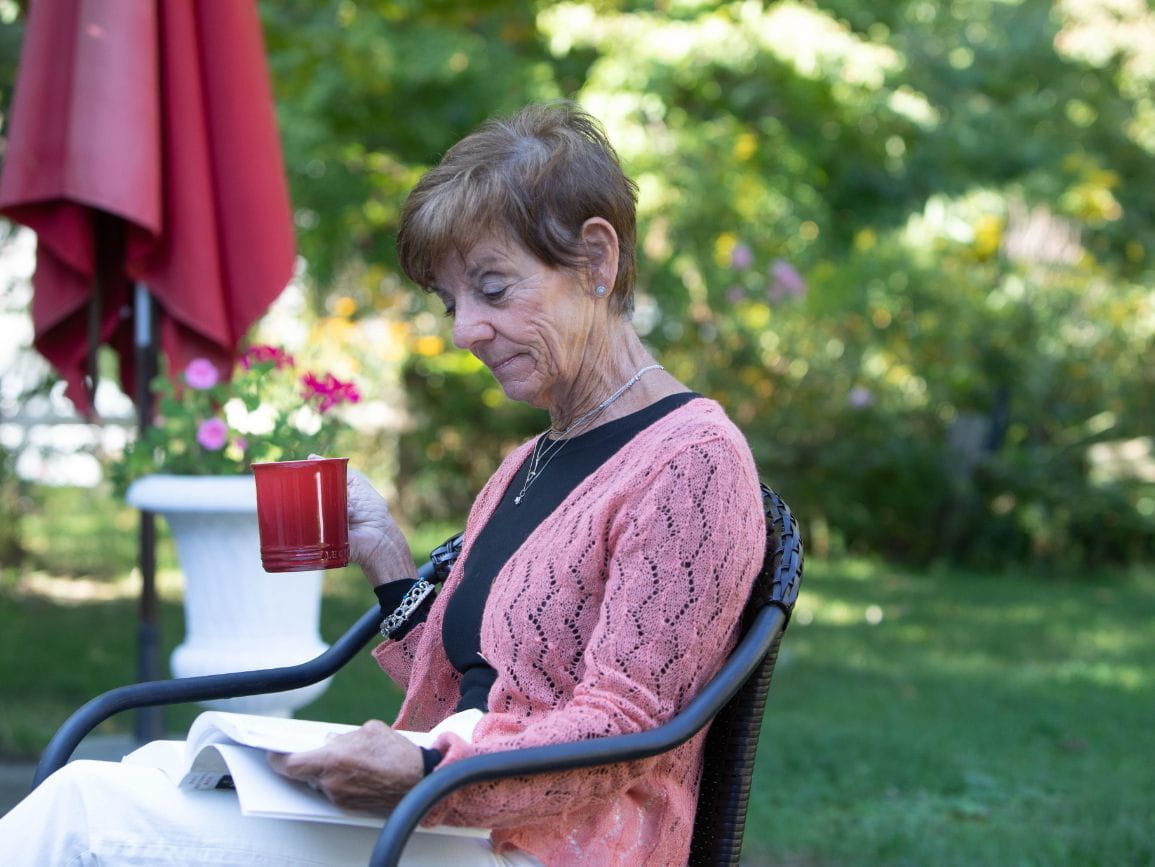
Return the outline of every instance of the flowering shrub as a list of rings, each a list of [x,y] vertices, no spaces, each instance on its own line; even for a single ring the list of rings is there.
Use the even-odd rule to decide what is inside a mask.
[[[226,474],[247,471],[253,462],[302,459],[311,453],[329,454],[346,425],[332,411],[342,405],[359,402],[360,396],[355,384],[341,381],[331,373],[300,372],[293,358],[278,346],[257,345],[244,352],[231,380],[222,380],[216,367],[208,359],[193,359],[184,370],[179,386],[163,375],[156,380],[157,412],[156,423],[131,446],[116,473],[125,480],[153,472],[181,474]]]

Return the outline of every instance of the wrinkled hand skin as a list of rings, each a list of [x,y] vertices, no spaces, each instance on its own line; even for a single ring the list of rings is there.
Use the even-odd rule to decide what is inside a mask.
[[[392,516],[385,500],[373,487],[364,475],[353,468],[349,468],[347,485],[350,561],[360,565],[371,587],[396,580],[417,578],[417,571],[408,542]]]
[[[424,776],[421,749],[380,721],[371,720],[353,732],[336,736],[321,749],[288,754],[268,753],[268,760],[273,769],[282,775],[314,785],[333,803],[343,808],[378,812],[390,809]]]

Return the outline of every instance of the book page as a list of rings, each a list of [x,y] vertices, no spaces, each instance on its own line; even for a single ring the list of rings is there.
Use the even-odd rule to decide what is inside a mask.
[[[359,727],[351,725],[216,711],[208,711],[199,715],[189,730],[187,753],[191,760],[206,744],[229,741],[276,752],[286,753],[311,750],[323,746],[331,735],[354,731]]]
[[[384,825],[388,814],[340,808],[303,782],[284,777],[273,771],[263,750],[229,743],[208,745],[198,756],[198,760],[181,785],[194,787],[221,788],[216,768],[226,768],[237,794],[242,814],[257,817],[344,824],[379,828]],[[418,827],[415,832],[477,837],[489,837],[488,829],[437,826],[430,828]]]
[[[157,768],[164,772],[174,784],[188,789],[203,790],[220,788],[233,790],[234,784],[230,769],[221,753],[214,744],[209,744],[198,753],[190,766],[185,759],[186,743],[182,741],[164,740],[146,743],[122,758],[121,763]]]
[[[356,731],[360,726],[337,723],[216,711],[206,711],[198,716],[189,730],[187,752],[190,762],[205,745],[213,743],[233,742],[269,751],[285,753],[313,750],[324,746],[333,735]],[[396,730],[419,746],[429,746],[434,738],[430,733]]]
[[[337,806],[304,783],[281,776],[272,770],[262,750],[230,744],[214,744],[201,753],[216,753],[230,772],[239,800],[242,813],[262,817],[316,821],[379,827],[383,825],[386,817],[382,814],[345,810]]]
[[[282,753],[311,750],[324,746],[332,735],[356,730],[359,726],[207,710],[198,716],[190,728],[188,741],[157,741],[144,745],[123,758],[124,762],[161,768],[176,784],[188,789],[235,789],[242,813],[251,816],[381,827],[387,815],[341,809],[307,784],[277,774],[268,763],[266,751]],[[488,829],[439,826],[431,828],[419,827],[418,832],[481,837],[489,837]],[[395,730],[421,747],[434,742],[437,734]]]

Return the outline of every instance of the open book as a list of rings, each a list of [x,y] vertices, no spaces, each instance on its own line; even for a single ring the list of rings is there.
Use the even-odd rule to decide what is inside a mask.
[[[286,753],[310,750],[323,746],[331,735],[354,731],[358,726],[207,710],[199,715],[189,729],[187,741],[163,740],[146,744],[123,758],[122,762],[160,768],[180,787],[192,789],[235,789],[243,815],[379,827],[388,818],[384,814],[342,809],[306,784],[277,774],[268,764],[266,751]],[[485,829],[439,826],[417,829],[423,832],[485,837],[489,832]],[[432,733],[397,731],[419,746],[430,746],[435,737]]]

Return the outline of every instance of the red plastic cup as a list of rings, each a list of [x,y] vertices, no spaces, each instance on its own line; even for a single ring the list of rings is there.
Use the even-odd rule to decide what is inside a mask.
[[[257,463],[252,466],[256,483],[257,505],[262,563],[267,572],[286,572],[337,568],[347,565],[349,560],[347,499],[347,458],[326,458],[296,461]]]

